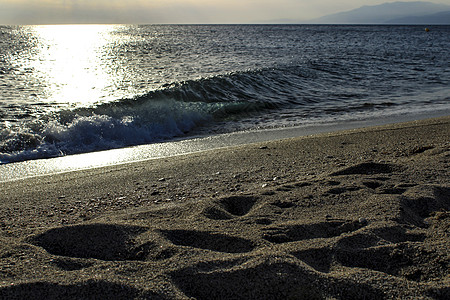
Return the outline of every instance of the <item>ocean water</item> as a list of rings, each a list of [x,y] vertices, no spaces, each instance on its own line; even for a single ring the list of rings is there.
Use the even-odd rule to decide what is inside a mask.
[[[427,33],[422,26],[228,25],[54,25],[50,26],[0,26],[0,164],[53,157],[234,132],[308,126],[314,124],[342,123],[383,117],[395,120],[403,116],[427,114],[448,114],[450,110],[450,26],[433,26]]]

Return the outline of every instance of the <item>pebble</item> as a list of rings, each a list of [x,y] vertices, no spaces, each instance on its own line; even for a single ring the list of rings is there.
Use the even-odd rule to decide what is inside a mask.
[[[361,216],[358,220],[360,224],[367,224],[368,222],[366,218],[362,217]]]

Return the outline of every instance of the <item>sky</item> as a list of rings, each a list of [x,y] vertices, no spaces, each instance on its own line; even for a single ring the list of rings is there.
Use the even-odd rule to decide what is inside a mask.
[[[104,23],[111,24],[176,24],[269,23],[283,23],[283,21],[292,20],[304,21],[329,14],[358,8],[364,5],[375,5],[387,2],[391,2],[395,0],[0,0],[0,24],[74,24],[83,23],[100,24]],[[425,1],[447,4],[450,0],[436,1],[432,0]]]

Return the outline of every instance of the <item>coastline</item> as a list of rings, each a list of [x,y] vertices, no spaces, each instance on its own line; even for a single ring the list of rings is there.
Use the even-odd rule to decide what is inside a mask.
[[[3,218],[0,224],[0,298],[80,298],[111,297],[117,298],[186,299],[240,298],[249,299],[311,298],[354,299],[406,298],[447,299],[450,293],[449,267],[450,185],[450,116],[438,118],[357,129],[222,148],[193,153],[29,178],[0,183],[3,194],[0,209]]]
[[[431,113],[397,115],[395,119],[391,116],[365,119],[366,120],[354,120],[320,123],[314,123],[307,125],[291,127],[237,132],[208,136],[188,137],[178,140],[99,151],[43,159],[29,160],[14,163],[0,164],[0,182],[5,182],[39,176],[45,176],[60,173],[131,163],[153,159],[157,159],[231,147],[313,135],[339,132],[345,130],[349,130],[400,123],[418,121],[448,116],[448,109]]]

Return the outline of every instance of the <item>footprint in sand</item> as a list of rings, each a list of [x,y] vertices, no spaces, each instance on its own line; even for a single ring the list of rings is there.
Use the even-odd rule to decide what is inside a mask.
[[[311,183],[307,182],[298,182],[296,183],[290,184],[286,184],[282,185],[276,189],[276,191],[287,192],[295,189],[312,185]]]
[[[237,217],[243,216],[249,213],[254,206],[258,199],[256,197],[246,196],[234,196],[220,199],[214,202],[212,206],[205,209],[203,213],[207,218],[215,220],[224,220],[231,219]]]
[[[276,258],[260,258],[250,259],[242,263],[237,262],[234,266],[225,261],[222,268],[215,264],[215,269],[211,270],[208,266],[211,262],[196,265],[175,271],[170,274],[172,281],[187,297],[195,299],[323,299],[327,298],[350,299],[377,299],[383,292],[362,284],[352,284],[350,289],[344,280],[329,280],[309,270],[302,265],[294,264],[290,257],[277,256]]]
[[[364,180],[363,185],[369,188],[374,190],[382,186],[383,184],[383,183],[376,181],[365,181]]]
[[[278,200],[276,201],[271,203],[271,205],[273,205],[282,209],[290,208],[295,206],[295,204],[293,202],[289,201],[282,201]]]
[[[403,168],[397,165],[391,164],[382,163],[366,162],[368,163],[363,163],[352,166],[332,173],[331,176],[350,175],[364,175],[383,174],[387,174],[402,170]]]
[[[400,203],[400,214],[398,220],[400,223],[407,224],[412,224],[421,227],[427,227],[427,223],[423,220],[430,216],[433,212],[444,211],[450,211],[450,188],[446,186],[428,185],[422,185],[410,189],[401,196]]]
[[[343,237],[334,245],[325,247],[313,248],[292,252],[291,254],[304,262],[319,272],[329,273],[332,264],[338,264],[352,268],[356,267],[369,269],[394,275],[408,274],[405,268],[411,267],[415,257],[420,254],[416,248],[408,246],[408,242],[422,241],[426,238],[424,234],[418,234],[408,233],[402,226],[391,226],[393,227],[371,229],[370,231],[358,233]],[[414,277],[412,270],[407,276]]]
[[[289,242],[291,242],[309,239],[322,238],[329,238],[341,235],[343,233],[355,231],[367,224],[357,221],[328,221],[330,222],[325,222],[310,224],[300,224],[280,226],[266,229],[263,238],[270,242],[279,244]]]
[[[249,261],[242,264],[237,264],[233,267],[227,266],[227,269],[219,269],[205,272],[203,266],[199,267],[195,266],[179,270],[171,274],[172,281],[189,297],[196,299],[322,299],[319,289],[313,284],[314,280],[314,274],[310,275],[307,271],[287,262]]]
[[[337,249],[335,259],[344,266],[353,268],[355,267],[368,269],[404,278],[415,281],[428,280],[441,276],[435,274],[442,274],[449,271],[445,265],[449,263],[444,260],[440,254],[432,252],[428,252],[409,243],[399,243],[397,244],[380,246],[357,250],[353,249]]]
[[[51,254],[70,257],[81,258],[91,258],[110,261],[121,260],[144,260],[152,246],[155,246],[150,242],[138,243],[136,239],[139,235],[147,231],[146,227],[120,225],[98,224],[83,225],[69,226],[51,229],[41,234],[31,237],[28,242],[41,247]]]

